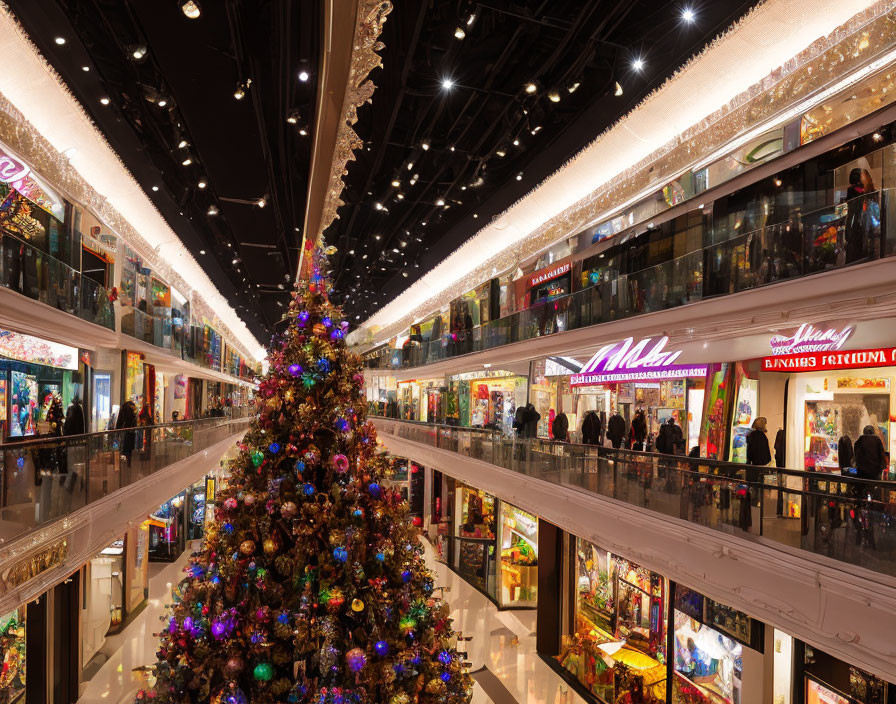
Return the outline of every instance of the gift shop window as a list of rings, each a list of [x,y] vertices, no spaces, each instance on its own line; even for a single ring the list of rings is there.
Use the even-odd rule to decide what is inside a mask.
[[[26,631],[25,614],[26,610],[24,606],[6,614],[0,614],[0,696],[9,704],[24,700],[26,685]]]
[[[655,704],[666,702],[667,675],[666,654],[668,581],[663,577],[580,539],[576,539],[572,558],[575,580],[574,607],[574,623],[571,634],[564,635],[559,662],[587,692],[604,702],[628,701]]]

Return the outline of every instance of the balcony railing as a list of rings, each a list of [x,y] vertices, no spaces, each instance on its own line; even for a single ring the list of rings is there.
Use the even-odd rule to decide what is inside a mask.
[[[43,524],[63,517],[121,488],[132,484],[178,461],[203,451],[218,442],[248,428],[250,419],[247,409],[233,409],[231,417],[219,417],[56,438],[41,438],[0,445],[0,543],[16,538]]]
[[[61,261],[13,236],[5,233],[2,237],[2,258],[0,262],[0,284],[17,292],[82,319],[113,330],[115,326],[114,313],[106,288]]]
[[[718,461],[603,448],[597,446],[508,437],[498,431],[377,418],[379,432],[478,459],[541,480],[612,499],[731,534],[778,543],[885,574],[896,575],[896,482],[866,480],[840,475],[745,465]]]
[[[885,220],[889,209],[896,206],[896,195],[889,188],[833,206],[805,213],[796,212],[790,220],[739,234],[739,222],[735,223],[724,241],[712,244],[667,262],[629,274],[604,273],[604,282],[469,329],[454,329],[436,340],[410,340],[402,350],[387,348],[364,360],[367,369],[393,369],[413,367],[551,334],[658,311],[836,269],[896,254],[896,221],[892,229]]]

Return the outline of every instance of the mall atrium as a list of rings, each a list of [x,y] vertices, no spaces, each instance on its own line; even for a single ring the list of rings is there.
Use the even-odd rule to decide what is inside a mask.
[[[896,0],[3,0],[0,4],[0,548],[0,704],[896,704],[896,245],[896,36]]]

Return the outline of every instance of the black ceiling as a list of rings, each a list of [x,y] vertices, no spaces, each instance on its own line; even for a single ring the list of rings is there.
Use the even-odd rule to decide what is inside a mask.
[[[440,2],[396,3],[382,33],[384,70],[372,74],[377,87],[372,105],[362,108],[357,130],[367,145],[349,171],[341,216],[327,232],[328,243],[338,245],[336,286],[353,324],[364,320],[439,262],[637,104],[703,46],[746,12],[753,3],[740,0],[697,0],[689,3],[660,0],[455,0]],[[639,57],[645,62],[640,72],[632,66]],[[443,88],[445,78],[453,82],[451,89]],[[623,92],[616,96],[617,81]]]
[[[63,78],[174,229],[255,334],[263,341],[282,313],[296,269],[299,237],[304,215],[316,93],[316,67],[320,50],[320,0],[200,0],[200,18],[188,19],[177,0],[10,0],[8,4],[40,50]],[[234,99],[237,86],[251,81],[242,100]],[[304,70],[308,80],[298,79]]]

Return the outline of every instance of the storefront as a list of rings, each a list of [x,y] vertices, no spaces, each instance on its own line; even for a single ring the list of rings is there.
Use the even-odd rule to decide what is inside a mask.
[[[23,605],[7,614],[0,614],[0,700],[5,704],[13,704],[20,701],[24,701],[26,691],[27,677],[26,663],[27,659],[27,607]]]
[[[51,429],[48,414],[53,403],[59,401],[63,415],[74,397],[82,395],[82,374],[78,374],[79,364],[79,352],[76,348],[5,330],[0,330],[0,421],[5,439],[47,434],[58,429]]]
[[[425,468],[418,463],[404,458],[395,458],[392,474],[387,475],[386,483],[397,490],[403,501],[408,503],[411,520],[415,526],[422,527],[425,501],[424,488]]]
[[[537,607],[538,565],[538,518],[507,502],[499,501],[499,512],[500,516],[498,542],[500,550],[500,589],[497,595],[498,604],[502,607],[529,607],[533,608]]]
[[[797,642],[795,649],[799,662],[795,663],[798,668],[802,670],[801,686],[802,704],[891,704],[896,698],[896,687],[872,674],[801,642]]]
[[[571,290],[571,283],[572,265],[569,260],[554,261],[553,263],[515,281],[514,284],[516,292],[517,303],[516,310],[522,310],[567,295]]]

